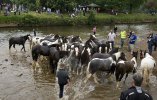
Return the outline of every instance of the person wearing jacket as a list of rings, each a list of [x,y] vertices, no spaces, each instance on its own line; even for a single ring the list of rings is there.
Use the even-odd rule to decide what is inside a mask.
[[[120,100],[153,100],[152,96],[143,90],[141,86],[143,81],[143,78],[141,74],[139,73],[135,73],[133,76],[132,86],[127,90],[122,92],[121,91]]]
[[[131,54],[133,52],[137,38],[137,37],[133,31],[129,38],[129,51],[131,51]]]
[[[63,97],[64,87],[65,85],[69,84],[70,80],[68,73],[65,69],[65,64],[61,63],[59,67],[60,67],[58,72],[57,73],[58,82],[60,90],[59,94],[59,98],[62,98]]]

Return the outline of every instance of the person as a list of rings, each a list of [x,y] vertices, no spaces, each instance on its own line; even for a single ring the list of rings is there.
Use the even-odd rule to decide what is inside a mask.
[[[70,83],[70,79],[68,73],[65,69],[64,66],[65,68],[65,64],[61,63],[59,67],[60,67],[58,72],[57,73],[58,82],[60,90],[59,94],[59,98],[62,98],[63,96],[64,89],[64,85],[66,85]]]
[[[114,41],[116,37],[116,35],[111,29],[111,31],[108,35],[108,42],[109,40],[112,44],[112,49],[114,46]]]
[[[156,33],[153,37],[154,49],[154,51],[156,51],[157,43],[157,35]]]
[[[129,38],[130,39],[129,42],[129,51],[131,51],[131,54],[133,52],[134,48],[137,38],[137,35],[136,37],[135,32],[132,32]]]
[[[149,34],[148,38],[147,36],[148,40],[147,42],[148,46],[148,50],[150,55],[152,54],[153,44],[153,34]]]
[[[34,28],[33,30],[34,36],[36,36],[36,32]]]
[[[96,33],[96,26],[95,26],[92,31],[93,31],[94,36]]]
[[[126,39],[127,35],[127,34],[125,30],[120,32],[121,42],[121,48],[122,48]]]
[[[114,30],[115,35],[117,31],[117,27],[115,25]]]
[[[132,84],[132,85],[129,89],[122,92],[121,91],[120,100],[153,100],[152,96],[143,90],[141,86],[143,81],[143,78],[141,74],[140,73],[136,73],[133,75]]]

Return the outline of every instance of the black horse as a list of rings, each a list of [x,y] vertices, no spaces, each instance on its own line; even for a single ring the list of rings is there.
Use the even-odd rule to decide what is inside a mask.
[[[21,48],[21,52],[23,48],[25,52],[25,43],[27,39],[29,39],[30,34],[27,35],[18,37],[11,37],[9,40],[9,49],[10,51],[12,44],[15,49],[15,44],[22,45],[24,47]]]
[[[40,45],[36,45],[32,47],[32,58],[35,64],[35,66],[39,66],[38,61],[38,59],[40,55],[45,56],[49,58],[49,62],[51,69],[52,67],[52,72],[55,73],[56,73],[57,65],[60,58],[64,58],[63,57],[68,55],[70,53],[66,52],[63,52],[58,50],[58,48],[54,46],[54,47],[47,46],[46,44],[42,46]]]

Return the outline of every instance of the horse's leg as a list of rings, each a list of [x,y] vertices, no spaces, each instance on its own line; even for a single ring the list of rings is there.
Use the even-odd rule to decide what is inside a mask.
[[[94,74],[93,75],[95,83],[99,84],[98,79],[96,75],[96,73]]]
[[[126,81],[127,76],[128,78],[128,73],[127,72],[125,77],[124,84]]]
[[[9,51],[11,48],[12,44],[9,43]]]
[[[81,69],[80,75],[82,75],[84,71],[84,64],[83,66],[82,64]]]
[[[22,45],[21,52],[23,48],[25,53],[26,52],[25,49],[25,45],[23,43]]]
[[[13,46],[15,50],[16,51],[18,50],[15,48],[15,44],[13,44]]]
[[[86,80],[85,78],[84,83],[87,83],[88,79],[92,76],[91,72],[90,74],[86,75]]]
[[[117,83],[116,88],[120,87],[119,86],[119,76],[120,76],[119,72],[116,72],[115,74]]]

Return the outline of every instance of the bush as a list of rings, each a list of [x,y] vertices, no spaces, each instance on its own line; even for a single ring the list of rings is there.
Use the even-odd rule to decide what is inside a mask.
[[[25,26],[38,26],[39,22],[38,18],[33,17],[35,16],[30,15],[26,15],[22,18],[21,23],[20,25]]]
[[[93,11],[91,11],[88,18],[88,23],[89,25],[93,25],[96,24],[96,20],[95,15]]]

